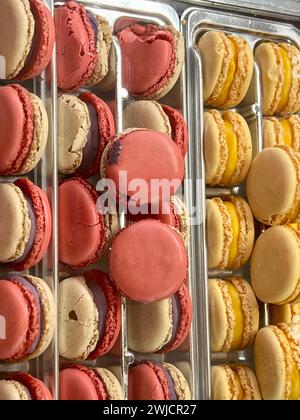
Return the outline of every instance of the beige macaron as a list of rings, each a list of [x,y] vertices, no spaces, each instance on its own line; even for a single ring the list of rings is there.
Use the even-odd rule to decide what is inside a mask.
[[[262,398],[266,400],[300,400],[300,339],[295,337],[290,327],[286,324],[280,324],[277,326],[271,326],[263,328],[258,333],[255,341],[254,352],[254,358],[256,374],[261,391]]]
[[[208,283],[209,291],[209,302],[211,347],[213,352],[226,352],[244,349],[253,343],[254,339],[259,327],[259,310],[255,295],[251,287],[247,281],[241,277],[230,277],[225,280],[217,279],[210,279]]]
[[[4,401],[15,400],[13,401],[24,400],[29,400],[31,399],[29,394],[25,387],[20,382],[12,380],[6,380],[2,379],[4,380],[0,380],[0,400]]]
[[[251,281],[254,292],[260,301],[267,303],[271,303],[281,305],[287,303],[296,303],[300,302],[300,233],[287,226],[276,226],[268,229],[260,235],[255,244],[251,259],[250,269],[251,273]]]
[[[270,42],[262,42],[255,50],[254,55],[260,67],[262,76],[262,102],[264,115],[271,115],[278,114],[283,115],[298,112],[300,108],[300,80],[299,76],[300,68],[300,51],[293,45],[286,43],[282,43],[278,44]]]
[[[265,147],[273,147],[277,145],[285,145],[289,147],[292,147],[295,151],[300,152],[300,117],[294,114],[285,118],[279,119],[275,117],[265,117],[263,121],[263,138]]]
[[[58,98],[58,143],[59,147],[58,152],[58,164],[59,172],[66,175],[74,172],[81,164],[83,156],[83,151],[87,141],[91,123],[87,105],[77,97],[73,95],[64,94]]]
[[[252,159],[252,139],[248,125],[244,118],[238,113],[233,111],[229,111],[222,113],[216,110],[210,110],[204,113],[204,146],[205,168],[206,183],[210,185],[221,185],[230,186],[240,183],[246,178]]]
[[[212,400],[261,400],[260,390],[255,375],[251,369],[243,365],[228,366],[230,365],[212,366]]]
[[[298,324],[300,328],[300,303],[297,304],[272,305],[269,306],[270,314],[270,320],[272,325],[276,325],[281,323],[292,324]]]
[[[248,90],[252,78],[253,70],[253,53],[247,41],[241,37],[216,31],[208,31],[202,36],[198,42],[198,48],[200,52],[203,66],[203,75],[204,83],[203,87],[204,101],[208,105],[224,109],[238,105],[244,98]]]
[[[254,158],[248,174],[247,183],[247,194],[250,206],[254,216],[261,222],[267,225],[279,225],[287,223],[291,223],[299,221],[300,205],[300,154],[286,146],[278,146],[265,149]]]
[[[239,196],[229,195],[222,198],[215,197],[206,201],[206,225],[207,241],[208,267],[211,269],[237,269],[244,265],[248,260],[252,252],[254,240],[254,223],[251,211],[246,201]]]

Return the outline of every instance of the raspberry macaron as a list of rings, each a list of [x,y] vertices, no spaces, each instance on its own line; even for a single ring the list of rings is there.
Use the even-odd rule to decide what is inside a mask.
[[[119,335],[121,323],[121,299],[115,287],[110,281],[106,274],[97,270],[90,270],[85,272],[82,276],[67,278],[60,283],[59,331],[60,339],[60,355],[66,359],[77,360],[84,360],[88,359],[93,360],[109,352],[113,347]]]
[[[115,214],[102,214],[99,205],[99,209],[97,204],[98,195],[95,189],[87,182],[81,178],[72,178],[63,182],[59,187],[58,195],[59,197],[59,234],[60,238],[59,245],[59,254],[61,262],[75,268],[82,268],[99,260],[105,252],[110,241],[118,229],[118,216]]]
[[[0,55],[4,56],[6,65],[6,78],[11,79],[26,80],[39,76],[48,65],[52,57],[55,35],[54,23],[50,10],[45,1],[41,0],[20,0],[16,1],[8,0],[1,0],[0,5],[0,25],[1,29],[0,50]]]
[[[123,71],[123,80],[124,86],[129,92],[133,96],[143,99],[159,99],[166,95],[173,87],[180,76],[184,60],[184,43],[182,34],[172,26],[160,27],[155,24],[147,24],[143,25],[136,23],[125,28],[118,33],[118,37],[122,53]]]
[[[171,298],[146,304],[130,301],[127,302],[128,345],[131,350],[140,353],[152,353],[157,352],[162,353],[172,351],[178,348],[186,339],[190,331],[192,316],[192,304],[188,289],[184,284]]]
[[[11,274],[0,280],[0,292],[1,296],[0,307],[0,311],[1,317],[4,321],[4,337],[1,336],[0,345],[0,360],[11,361],[18,361],[22,359],[30,360],[39,356],[47,349],[52,339],[54,331],[55,316],[54,299],[50,289],[44,280],[28,275]]]
[[[36,378],[25,372],[22,372],[17,374],[9,376],[7,379],[0,380],[0,400],[4,401],[9,400],[54,400],[47,386],[41,380]]]
[[[44,152],[48,137],[48,117],[43,102],[35,95],[29,92],[21,86],[16,84],[9,85],[0,87],[0,104],[1,108],[0,121],[0,145],[2,153],[0,159],[0,176],[26,174],[36,167]]]
[[[112,42],[112,36],[111,29],[105,19],[88,11],[84,6],[74,1],[69,1],[64,4],[55,8],[55,25],[56,31],[58,74],[58,84],[59,88],[65,91],[74,91],[86,85],[94,85],[98,83],[105,77],[108,72],[108,59]]]
[[[129,104],[124,111],[125,128],[144,128],[164,133],[168,135],[182,151],[182,155],[185,156],[187,151],[188,141],[188,132],[186,123],[181,113],[177,110],[167,105],[152,101],[139,100],[141,101],[134,101]]]
[[[121,385],[118,380],[112,372],[105,368],[94,368],[92,369],[85,366],[74,365],[64,369],[60,372],[60,400],[124,400],[124,394]]]
[[[41,261],[47,251],[51,236],[52,230],[52,220],[51,211],[48,199],[44,191],[27,179],[23,178],[11,183],[4,183],[0,184],[0,228],[1,236],[7,239],[0,245],[0,263],[8,263],[11,268],[18,271],[26,270],[33,267]]]
[[[107,104],[95,95],[89,92],[84,92],[78,96],[63,94],[58,100],[58,112],[60,117],[58,123],[58,142],[59,146],[58,167],[61,174],[66,175],[75,173],[83,177],[87,178],[99,172],[101,158],[104,149],[109,141],[115,134],[115,125],[114,118]]]

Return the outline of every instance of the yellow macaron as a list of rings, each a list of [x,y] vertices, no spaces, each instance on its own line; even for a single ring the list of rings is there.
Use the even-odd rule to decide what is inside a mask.
[[[263,121],[263,138],[265,147],[273,147],[277,145],[284,145],[293,148],[295,151],[300,152],[300,117],[297,115],[291,115],[285,118],[278,119],[275,117],[265,117]]]

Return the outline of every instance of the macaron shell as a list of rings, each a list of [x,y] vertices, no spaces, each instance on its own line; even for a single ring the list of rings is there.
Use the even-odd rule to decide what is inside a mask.
[[[175,143],[180,149],[184,158],[187,152],[188,142],[188,133],[187,126],[184,119],[182,113],[177,110],[166,105],[162,105],[163,110],[167,115],[169,119],[171,125],[172,131],[172,138]]]
[[[101,379],[102,380],[109,398],[107,399],[112,400],[124,400],[124,393],[120,383],[113,373],[109,370],[104,368],[96,368],[95,371],[97,374]]]
[[[60,355],[65,358],[76,360],[85,360],[96,347],[99,337],[98,322],[99,318],[99,314],[93,299],[93,296],[86,283],[84,277],[74,277],[63,280],[60,284],[60,306],[59,315]]]
[[[23,67],[27,56],[30,50],[31,45],[34,33],[35,24],[33,16],[30,10],[30,5],[28,0],[13,1],[9,0],[1,0],[0,7],[0,22],[1,32],[6,35],[1,37],[0,46],[0,54],[6,58],[6,79],[12,79],[16,77]]]
[[[49,8],[40,0],[29,0],[31,12],[33,15],[35,23],[35,27],[33,41],[34,48],[32,54],[30,53],[29,61],[23,68],[17,76],[19,80],[24,80],[34,78],[40,75],[50,62],[52,55],[55,37],[55,33],[54,22]]]
[[[169,394],[168,387],[166,381],[161,382],[163,379],[163,374],[161,369],[153,363],[145,362],[132,367],[129,370],[129,392],[129,400],[166,400]]]
[[[94,32],[89,21],[87,13],[83,6],[73,1],[70,1],[62,6],[55,8],[55,19],[56,37],[57,51],[58,73],[58,85],[60,89],[65,90],[74,91],[86,84],[92,75],[95,68],[97,58]]]
[[[25,246],[29,239],[31,226],[31,223],[27,206],[24,196],[20,188],[13,184],[3,183],[0,186],[0,194],[1,198],[0,203],[0,234],[2,238],[6,238],[5,243],[3,240],[0,246],[0,261],[4,263],[14,261],[21,257],[25,250]]]
[[[275,113],[281,97],[281,90],[283,83],[284,74],[283,73],[283,60],[278,46],[273,43],[262,43],[254,50],[254,56],[260,67],[262,76],[262,103],[264,115],[272,115]]]
[[[33,137],[30,149],[26,158],[18,172],[18,174],[25,174],[29,172],[34,169],[41,159],[46,147],[48,136],[49,126],[47,113],[43,103],[40,98],[33,94],[29,94],[30,98],[33,108],[34,128]]]
[[[175,228],[179,231],[182,238],[187,249],[190,238],[190,218],[188,209],[183,201],[178,197],[174,195],[170,200],[171,204],[171,212],[173,208],[173,210],[175,222]]]
[[[96,261],[100,258],[104,250],[105,244],[105,226],[103,216],[97,212],[96,203],[98,196],[95,190],[86,182],[79,178],[73,178],[62,183],[59,188],[59,220],[60,248],[60,260],[64,263],[77,268],[83,267]]]
[[[39,356],[44,353],[50,344],[52,340],[54,334],[55,320],[55,311],[54,298],[52,293],[49,287],[46,282],[42,279],[35,277],[27,275],[25,279],[32,283],[35,288],[37,289],[40,299],[42,311],[42,316],[41,335],[37,346],[33,353],[28,356],[28,361]]]
[[[34,123],[33,108],[28,91],[19,85],[14,84],[7,86],[0,87],[0,101],[2,110],[0,116],[0,145],[2,152],[0,164],[0,175],[6,175],[15,174],[20,168],[26,158],[32,143],[34,127]]]
[[[3,298],[0,303],[1,315],[6,321],[5,327],[6,339],[0,341],[0,360],[6,360],[14,358],[15,355],[19,353],[21,348],[23,348],[27,338],[27,334],[30,327],[30,312],[27,300],[25,299],[21,289],[16,284],[11,281],[5,280],[0,280],[0,291]]]
[[[258,384],[257,379],[254,373],[251,369],[246,366],[235,366],[234,369],[238,376],[242,387],[243,389],[243,400],[249,401],[250,400],[261,400],[261,393]]]
[[[0,380],[0,401],[19,400],[27,400],[29,399],[26,391],[22,384],[16,381],[10,380]]]
[[[12,376],[11,379],[12,379],[19,382],[26,387],[29,391],[32,398],[32,400],[53,400],[53,398],[49,390],[45,384],[40,380],[28,374],[28,373],[23,372]]]
[[[83,155],[83,150],[87,142],[88,134],[90,129],[91,123],[88,109],[86,104],[77,97],[73,95],[64,94],[58,98],[58,115],[60,116],[58,119],[58,142],[59,146],[58,155],[58,164],[59,172],[65,175],[74,173],[81,163]]]
[[[291,324],[293,315],[292,312],[292,305],[290,304],[285,304],[283,305],[270,305],[270,315],[271,323],[272,325],[276,325],[282,323],[284,323]]]
[[[231,388],[233,383],[233,379],[231,378],[233,374],[228,366],[212,366],[212,400],[235,400],[238,398],[235,398]],[[230,374],[229,377],[228,370]]]
[[[210,332],[211,350],[214,352],[224,351],[224,348],[229,348],[230,344],[231,338],[228,332],[232,330],[232,322],[230,322],[231,318],[227,314],[227,307],[225,302],[223,289],[220,285],[221,280],[217,279],[210,279],[208,283],[209,301],[210,328]]]
[[[300,296],[300,284],[299,280],[300,276],[300,251],[299,253],[300,241],[295,231],[285,226],[278,226],[267,229],[256,241],[251,259],[251,280],[252,286],[257,297],[262,301],[267,303],[280,304],[291,302]]]
[[[256,218],[263,223],[269,225],[278,225],[293,222],[299,210],[298,206],[300,202],[300,160],[298,155],[289,148],[282,146],[281,147],[267,148],[257,155],[253,161],[248,175],[247,184],[247,193],[250,206],[253,213]]]
[[[120,189],[120,175],[121,171],[127,171],[127,181],[126,183],[127,193],[135,202],[135,196],[138,190],[129,190],[130,183],[134,180],[144,180],[148,188],[141,192],[143,196],[139,197],[140,205],[165,201],[175,194],[183,179],[184,175],[184,162],[180,150],[166,134],[141,129],[124,131],[112,141],[104,152],[104,156],[102,164],[105,165],[104,174],[115,183],[118,192]],[[151,187],[151,179],[158,180],[166,180],[171,183],[170,188],[166,188],[159,192]],[[156,165],[159,160],[160,164]],[[131,158],[135,155],[135,159]]]
[[[114,45],[112,44],[109,52],[108,61],[108,71],[106,75],[101,81],[97,87],[97,89],[101,92],[110,92],[114,89],[115,85],[116,76],[115,61],[116,63],[115,50]]]
[[[22,191],[31,201],[34,210],[36,227],[35,236],[35,240],[31,250],[25,261],[18,263],[11,263],[10,266],[13,270],[22,271],[31,268],[40,262],[46,253],[49,245],[52,233],[52,216],[49,202],[45,192],[26,178],[22,178],[13,183],[18,187],[22,190]]]
[[[191,400],[191,392],[188,384],[184,376],[180,370],[176,367],[173,365],[169,363],[163,363],[164,368],[168,371],[174,383],[175,391],[177,396],[177,400]]]
[[[297,151],[298,152],[300,152],[300,119],[299,115],[295,114],[289,116],[288,120],[292,128],[293,134],[293,149]]]
[[[288,398],[289,391],[288,376],[288,365],[293,361],[288,341],[282,332],[277,327],[265,327],[259,331],[256,337],[254,349],[254,357],[256,373],[263,400],[284,400]]]
[[[133,300],[144,302],[149,302],[166,298],[175,293],[184,282],[188,265],[188,260],[182,239],[175,230],[162,223],[152,220],[144,220],[130,226],[124,230],[120,231],[113,241],[109,256],[109,264],[111,277],[123,295]],[[151,265],[151,271],[148,270]]]
[[[141,100],[131,102],[125,109],[124,114],[124,118],[125,124],[124,128],[144,128],[163,133],[168,134],[171,138],[172,131],[169,119],[162,107],[158,102],[152,101]]]
[[[263,120],[263,134],[264,146],[265,148],[272,147],[273,147],[280,144],[284,144],[283,141],[283,130],[280,123],[278,119],[274,117],[265,117]]]
[[[300,62],[300,53],[299,49],[295,46],[288,43],[282,43],[278,45],[286,51],[290,61],[292,65],[292,84],[290,89],[289,94],[288,102],[286,106],[282,111],[281,114],[286,114],[295,113],[300,110],[300,101],[299,97],[300,91],[300,82],[299,78]]]
[[[204,146],[205,168],[205,175],[206,183],[210,185],[217,185],[221,183],[224,171],[225,171],[228,158],[228,149],[226,140],[224,122],[218,110],[210,110],[204,113]]]

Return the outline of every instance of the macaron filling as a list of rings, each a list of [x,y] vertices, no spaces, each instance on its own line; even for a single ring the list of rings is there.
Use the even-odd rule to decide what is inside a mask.
[[[242,342],[244,330],[244,323],[245,325],[244,317],[241,300],[238,292],[234,285],[228,282],[227,281],[228,292],[231,300],[232,308],[234,316],[233,339],[230,347],[233,351],[241,349]]]
[[[176,62],[175,49],[175,37],[170,31],[161,29],[156,25],[150,24],[143,26],[139,24],[134,24],[121,31],[118,36],[121,46],[123,58],[123,78],[125,87],[134,95],[150,95],[166,85],[173,74]]]
[[[234,78],[237,68],[238,57],[237,50],[236,46],[233,40],[228,37],[227,38],[228,40],[231,44],[233,52],[233,55],[229,65],[227,76],[222,90],[220,94],[214,102],[214,106],[218,107],[222,106],[226,101],[229,95],[230,91]]]
[[[105,330],[105,326],[107,318],[107,314],[108,310],[107,300],[103,291],[101,287],[96,283],[92,282],[87,285],[88,286],[92,293],[95,305],[96,305],[99,315],[98,327],[99,335],[99,339],[96,348],[101,342],[103,338]]]
[[[158,363],[157,363],[160,368],[163,372],[168,385],[170,396],[170,400],[177,400],[177,394],[176,394],[174,382],[169,372],[168,371],[162,364]]]
[[[283,141],[286,146],[291,147],[292,147],[293,143],[293,132],[292,128],[288,119],[283,119],[279,121],[283,131]]]
[[[25,249],[23,254],[20,258],[13,262],[17,264],[22,263],[26,260],[30,253],[33,247],[35,241],[36,233],[36,218],[31,199],[25,194],[23,192],[27,206],[28,210],[28,214],[31,222],[31,226],[29,238],[25,246]]]
[[[94,33],[95,40],[95,44],[97,47],[99,33],[99,29],[97,20],[94,15],[88,12],[87,11],[88,18]]]
[[[231,221],[231,228],[233,237],[230,245],[228,257],[228,265],[227,263],[228,268],[231,268],[238,254],[239,246],[239,241],[240,225],[238,213],[236,208],[234,204],[230,202],[223,202],[226,207],[230,217]]]
[[[222,181],[223,184],[227,184],[231,182],[232,177],[236,169],[238,162],[238,140],[237,135],[234,131],[233,125],[228,121],[223,118],[224,122],[225,134],[228,152],[228,157],[225,170],[223,174]]]
[[[83,153],[82,161],[78,169],[78,173],[83,173],[89,169],[97,156],[100,143],[100,135],[98,121],[98,116],[96,111],[92,104],[87,102],[86,104],[88,108],[91,125],[88,133],[87,142],[84,148]]]
[[[287,52],[284,48],[279,46],[280,54],[282,58],[283,64],[283,71],[284,75],[282,88],[281,91],[281,98],[277,108],[277,112],[282,112],[287,105],[289,100],[289,96],[292,85],[292,64]]]
[[[40,297],[38,292],[34,285],[27,280],[25,278],[18,275],[12,275],[7,278],[11,278],[15,283],[20,284],[30,291],[34,298],[37,306],[38,312],[38,331],[34,340],[31,345],[28,349],[26,353],[27,354],[29,355],[33,353],[36,349],[41,337],[42,331],[41,332],[42,318],[42,307]]]

